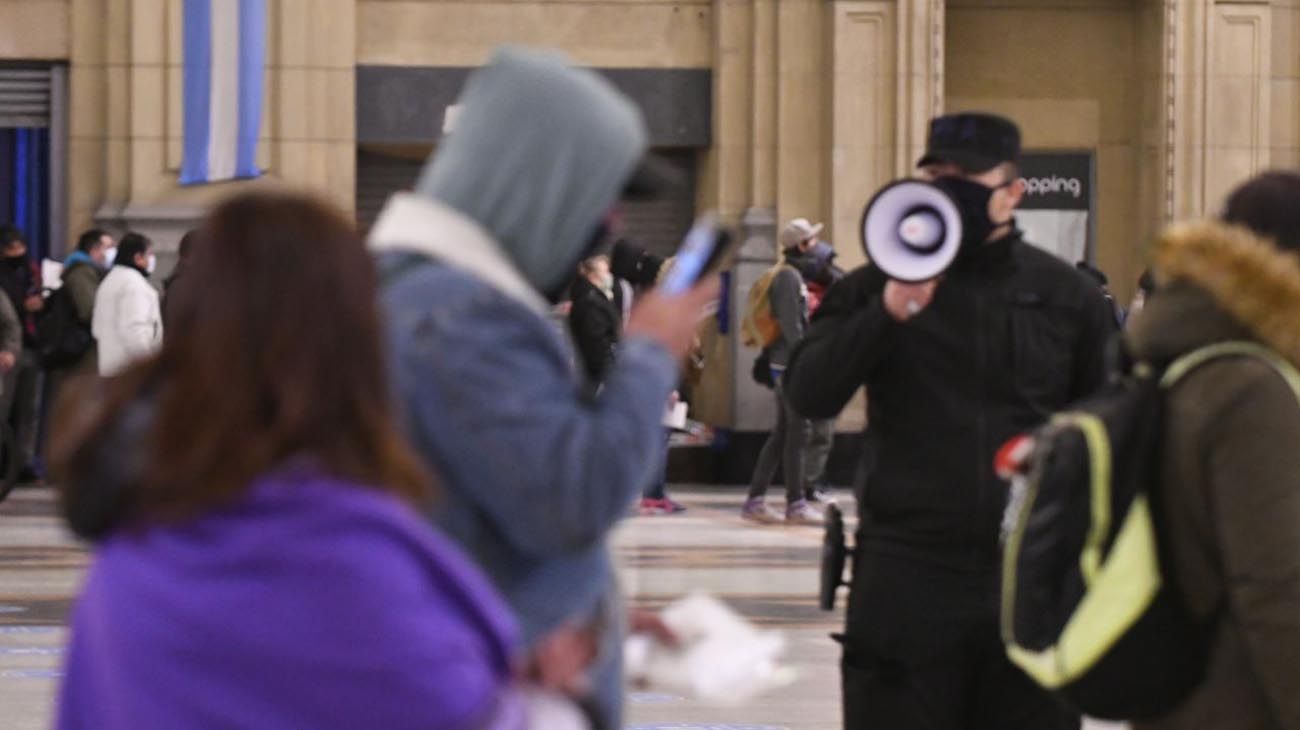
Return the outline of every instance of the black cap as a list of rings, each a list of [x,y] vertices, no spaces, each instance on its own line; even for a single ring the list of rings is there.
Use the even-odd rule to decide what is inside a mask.
[[[960,113],[934,118],[930,124],[926,153],[917,163],[917,167],[944,162],[954,163],[968,173],[982,173],[1004,162],[1018,162],[1021,150],[1021,134],[1015,123],[1001,116],[981,113]]]
[[[664,263],[664,258],[652,254],[624,239],[615,242],[610,253],[610,271],[616,277],[626,281],[635,286],[650,286],[656,282],[659,272]]]
[[[672,190],[684,186],[686,178],[681,170],[667,160],[652,154],[647,154],[639,163],[625,184],[620,199],[634,201],[662,199],[669,196]]]

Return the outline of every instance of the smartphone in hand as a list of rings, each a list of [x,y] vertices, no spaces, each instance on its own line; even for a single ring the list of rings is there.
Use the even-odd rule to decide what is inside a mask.
[[[716,216],[710,213],[700,217],[687,234],[660,286],[660,290],[669,295],[678,295],[684,293],[701,280],[719,270],[727,260],[733,248],[733,237],[718,224]]]

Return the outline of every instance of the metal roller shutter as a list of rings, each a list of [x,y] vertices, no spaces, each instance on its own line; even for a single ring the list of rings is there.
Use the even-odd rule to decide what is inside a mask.
[[[655,150],[656,156],[680,170],[684,184],[671,192],[667,197],[651,201],[626,202],[622,205],[627,239],[653,253],[665,257],[673,256],[695,216],[695,192],[697,151],[693,149]]]
[[[48,128],[51,122],[52,73],[50,69],[32,69],[0,68],[0,128]]]
[[[385,202],[392,193],[412,188],[422,168],[422,161],[405,157],[394,156],[366,150],[359,150],[357,158],[356,189],[356,212],[358,225],[363,233],[368,231],[380,213]]]
[[[694,149],[656,151],[657,156],[681,170],[684,184],[662,199],[640,202],[625,202],[623,208],[627,239],[651,252],[666,257],[673,254],[692,222],[695,214],[695,178],[697,153]],[[397,191],[411,189],[423,167],[423,156],[411,154],[407,149],[392,155],[372,147],[360,150],[357,156],[356,211],[359,226],[364,233],[373,224],[389,195]]]

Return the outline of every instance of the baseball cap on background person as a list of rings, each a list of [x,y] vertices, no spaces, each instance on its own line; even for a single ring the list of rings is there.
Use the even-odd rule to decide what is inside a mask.
[[[977,174],[985,172],[1005,162],[1019,163],[1021,151],[1021,135],[1018,126],[1008,118],[986,113],[957,113],[934,118],[930,124],[925,154],[917,161],[917,167],[946,162],[958,165],[964,172]]]
[[[779,238],[780,245],[783,250],[796,246],[817,236],[825,228],[822,223],[814,224],[804,218],[795,218],[790,221],[781,232]]]

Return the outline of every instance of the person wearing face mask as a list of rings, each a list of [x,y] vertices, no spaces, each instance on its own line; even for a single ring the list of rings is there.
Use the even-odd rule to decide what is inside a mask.
[[[1008,439],[1044,423],[1051,414],[1104,384],[1106,342],[1115,329],[1113,316],[1095,287],[1069,264],[1023,241],[1013,215],[1025,192],[1017,168],[1021,133],[1012,121],[988,114],[956,114],[932,120],[927,151],[918,164],[922,174],[958,200],[963,222],[962,249],[955,263],[937,280],[912,284],[893,281],[871,264],[852,272],[831,289],[787,367],[785,386],[795,409],[810,418],[836,416],[860,385],[868,390],[867,470],[859,490],[860,520],[842,658],[845,727],[942,730],[1054,730],[1079,727],[1080,719],[1007,661],[999,635],[1000,526],[1008,489],[994,474],[994,454]]]
[[[608,256],[600,255],[585,260],[578,265],[579,273],[571,288],[570,295],[572,304],[568,321],[570,331],[579,356],[579,362],[593,384],[599,384],[613,363],[622,328],[622,314],[615,300],[615,279],[610,269]]]
[[[0,286],[22,323],[22,349],[16,363],[5,375],[3,403],[3,413],[14,433],[22,463],[19,482],[38,482],[41,478],[36,468],[37,439],[39,428],[39,403],[42,384],[42,370],[37,356],[36,317],[44,308],[40,266],[29,257],[26,238],[22,231],[11,225],[0,226]]]
[[[163,327],[158,291],[148,281],[156,265],[150,239],[138,233],[128,233],[120,241],[114,263],[96,293],[91,331],[98,343],[98,371],[101,376],[113,376],[123,371],[133,362],[154,353],[161,346]]]
[[[38,332],[41,342],[42,361],[48,373],[45,404],[52,405],[69,379],[84,374],[98,374],[97,347],[91,331],[96,294],[109,265],[108,253],[114,244],[112,237],[101,229],[88,229],[78,237],[75,251],[65,259],[59,289],[49,294]]]
[[[790,220],[779,236],[782,261],[776,270],[769,289],[769,303],[773,317],[780,323],[780,335],[765,347],[761,356],[770,368],[776,405],[777,419],[757,458],[741,513],[742,519],[761,524],[788,524],[819,525],[824,523],[824,514],[811,503],[825,500],[824,495],[814,495],[805,462],[810,458],[809,447],[817,430],[819,442],[824,441],[828,419],[815,423],[794,412],[780,382],[790,354],[807,329],[810,309],[808,279],[818,266],[812,256],[822,224],[813,224],[803,217]],[[779,463],[783,467],[786,507],[782,513],[766,503],[766,493]]]
[[[88,331],[91,327],[96,293],[109,266],[108,252],[114,245],[112,237],[101,229],[90,229],[79,235],[76,251],[65,259],[62,275],[62,287],[66,288],[75,310],[76,318]],[[96,349],[92,341],[88,350],[77,363],[65,369],[68,373],[97,372],[96,359]]]
[[[370,245],[378,258],[388,330],[388,359],[409,435],[429,465],[442,475],[445,495],[430,515],[485,568],[518,617],[531,668],[545,679],[559,663],[586,670],[564,688],[591,706],[599,728],[621,728],[621,650],[624,620],[607,543],[609,534],[662,465],[662,411],[676,384],[700,314],[719,292],[716,277],[678,295],[652,290],[638,298],[598,393],[592,395],[575,373],[573,349],[548,317],[552,307],[571,285],[575,270],[607,238],[611,212],[622,197],[647,193],[647,131],[639,110],[603,78],[555,53],[504,48],[470,76],[459,100],[456,127],[427,163],[412,192],[391,197],[371,232]]]

